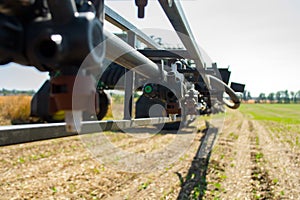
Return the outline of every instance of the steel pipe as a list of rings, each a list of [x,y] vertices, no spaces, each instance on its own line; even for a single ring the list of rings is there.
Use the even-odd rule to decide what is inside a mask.
[[[128,21],[113,10],[107,6],[105,6],[105,20],[106,20],[117,27],[124,31],[132,31],[137,37],[140,40],[144,43],[149,47],[153,49],[161,49],[161,46],[155,42],[152,38],[148,37],[145,33],[140,30]]]
[[[53,123],[49,124],[30,124],[22,125],[4,126],[0,126],[0,146],[3,146],[23,143],[51,139],[78,135],[78,132],[66,132],[65,127],[67,123]],[[154,118],[145,118],[129,120],[121,120],[99,121],[88,121],[82,122],[82,132],[79,134],[89,134],[96,133],[104,131],[117,131],[135,127],[144,126],[167,123],[180,122],[181,118],[179,117],[174,120],[164,117],[156,117]]]
[[[147,78],[163,79],[166,75],[166,71],[161,69],[159,66],[146,57],[135,49],[119,38],[110,32],[104,31],[104,34],[106,38],[104,42],[105,42],[106,48],[106,58],[130,70],[133,70],[138,73]]]
[[[159,0],[159,2],[170,22],[177,33],[183,44],[189,53],[192,57],[197,58],[195,61],[197,67],[200,72],[204,71],[205,66],[204,65],[203,59],[200,52],[195,39],[193,35],[190,27],[180,3],[180,1],[172,1],[172,4],[170,5],[169,1],[165,0]]]

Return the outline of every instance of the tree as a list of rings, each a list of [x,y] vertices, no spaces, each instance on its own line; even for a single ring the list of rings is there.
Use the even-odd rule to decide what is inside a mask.
[[[265,93],[260,93],[259,98],[259,102],[262,103],[260,102],[265,102],[266,101],[266,97]]]
[[[269,94],[267,98],[271,103],[273,103],[275,99],[275,94],[273,92]]]
[[[300,90],[297,92],[296,93],[294,96],[294,103],[298,103],[300,100]]]
[[[282,103],[282,98],[281,91],[277,91],[279,92],[276,92],[276,97],[277,103]]]
[[[243,97],[241,98],[245,101],[247,101],[248,100],[246,95],[247,91],[245,90],[243,93]]]
[[[284,93],[284,103],[290,103],[290,99],[288,90],[285,90]]]
[[[10,93],[9,92],[8,90],[3,88],[2,91],[3,95],[6,96]]]
[[[290,101],[293,102],[294,101],[295,93],[292,91],[290,91]]]
[[[250,92],[249,90],[247,94],[247,99],[250,100],[248,99],[252,99]]]
[[[245,90],[243,93],[243,96],[242,97],[244,101],[246,101],[252,99],[250,92]]]

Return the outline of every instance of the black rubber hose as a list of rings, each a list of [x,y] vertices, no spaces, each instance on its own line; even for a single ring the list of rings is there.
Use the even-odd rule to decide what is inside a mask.
[[[241,103],[239,98],[231,88],[225,83],[221,80],[216,77],[215,77],[211,75],[207,75],[210,79],[211,81],[215,81],[213,82],[220,86],[224,86],[225,90],[225,91],[229,96],[231,98],[232,102],[228,101],[227,99],[223,98],[223,102],[224,102],[226,106],[232,109],[236,109],[239,108],[240,104]]]

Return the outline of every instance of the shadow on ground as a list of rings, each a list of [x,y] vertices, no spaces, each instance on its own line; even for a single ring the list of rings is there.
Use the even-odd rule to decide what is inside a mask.
[[[205,129],[202,131],[203,135],[200,140],[201,142],[192,162],[187,175],[185,178],[178,172],[176,172],[180,180],[181,184],[181,189],[177,198],[178,200],[195,199],[201,199],[204,197],[207,186],[207,182],[206,178],[208,165],[211,153],[218,131],[218,129],[210,127]]]

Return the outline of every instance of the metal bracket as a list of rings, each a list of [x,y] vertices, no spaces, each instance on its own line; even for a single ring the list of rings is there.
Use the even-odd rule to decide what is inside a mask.
[[[129,120],[133,118],[132,113],[133,108],[134,104],[134,89],[135,77],[135,73],[133,70],[129,70],[129,71],[125,73],[125,88],[124,107],[124,119]],[[128,31],[128,36],[127,40],[128,44],[134,48],[136,43],[136,35],[134,32],[130,31]]]

